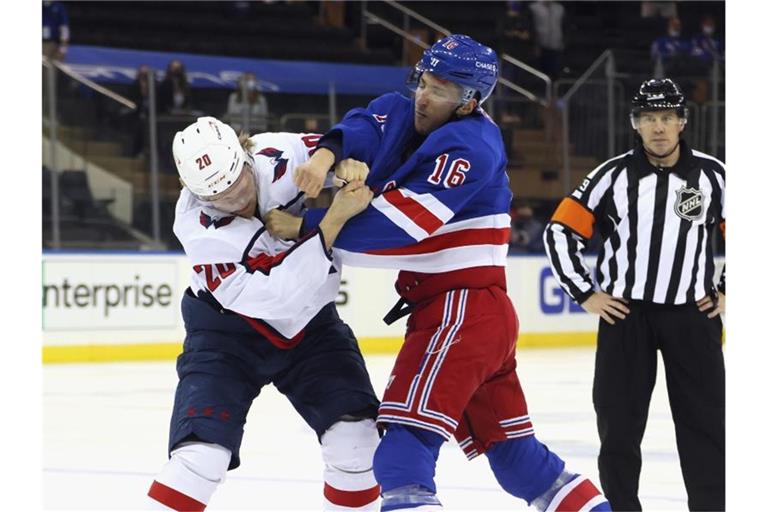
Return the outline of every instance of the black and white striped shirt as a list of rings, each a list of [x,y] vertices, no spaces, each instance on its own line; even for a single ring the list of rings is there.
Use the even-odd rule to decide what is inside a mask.
[[[692,150],[681,139],[679,161],[671,168],[656,168],[650,164],[641,146],[605,162],[592,171],[575,191],[563,200],[547,226],[544,235],[545,247],[555,275],[563,289],[580,304],[594,292],[594,284],[582,254],[595,225],[604,240],[597,259],[596,279],[598,288],[613,296],[665,304],[682,304],[695,302],[712,292],[714,286],[713,229],[718,225],[725,232],[725,168],[722,162],[706,154]],[[725,292],[725,274],[723,270],[718,287],[719,291]]]

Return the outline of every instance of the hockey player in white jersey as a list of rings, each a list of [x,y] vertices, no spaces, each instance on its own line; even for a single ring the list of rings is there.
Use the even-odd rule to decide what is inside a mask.
[[[174,230],[192,265],[191,285],[182,298],[182,312],[187,334],[177,364],[178,382],[170,427],[169,460],[152,483],[148,495],[154,508],[202,512],[227,471],[240,465],[239,449],[249,408],[263,386],[273,383],[317,434],[325,464],[323,510],[378,510],[379,488],[372,473],[372,457],[379,440],[374,421],[379,405],[352,330],[338,318],[334,302],[340,281],[340,266],[335,262],[330,248],[344,223],[367,206],[373,195],[361,180],[352,181],[339,192],[318,228],[294,243],[275,238],[266,231],[260,218],[273,207],[299,213],[303,207],[303,196],[292,182],[292,168],[308,159],[320,136],[308,134],[264,133],[240,141],[232,128],[211,117],[202,117],[174,137],[173,156],[184,186],[177,203]]]

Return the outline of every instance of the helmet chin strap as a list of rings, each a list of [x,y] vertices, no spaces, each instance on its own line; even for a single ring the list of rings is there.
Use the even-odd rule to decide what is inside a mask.
[[[665,158],[669,156],[678,148],[679,144],[679,139],[678,141],[674,147],[668,152],[664,154],[660,155],[655,153],[648,149],[648,147],[643,144],[643,148],[646,154],[649,155],[654,158],[660,160]]]

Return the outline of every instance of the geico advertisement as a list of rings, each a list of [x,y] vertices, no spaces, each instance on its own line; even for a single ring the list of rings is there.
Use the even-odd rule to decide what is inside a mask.
[[[521,332],[588,332],[597,330],[597,318],[587,313],[562,290],[552,272],[548,260],[545,256],[515,256],[507,259],[507,291],[513,302],[518,314]],[[587,264],[594,269],[595,257],[586,257]]]
[[[43,261],[43,282],[42,291],[43,313],[43,329],[47,331],[129,329],[157,329],[174,328],[178,321],[179,299],[183,286],[177,281],[177,258],[172,257],[112,256],[97,256],[45,257]]]

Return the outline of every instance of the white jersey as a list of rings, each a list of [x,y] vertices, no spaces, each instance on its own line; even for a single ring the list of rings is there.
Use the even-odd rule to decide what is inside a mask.
[[[250,138],[256,144],[245,154],[256,175],[258,202],[258,215],[249,219],[225,213],[196,198],[186,187],[182,189],[176,208],[173,229],[192,265],[191,289],[196,294],[210,292],[223,307],[244,316],[254,328],[265,334],[260,322],[265,323],[280,335],[276,337],[266,334],[273,343],[277,340],[289,344],[323,306],[335,300],[340,282],[340,265],[326,252],[321,234],[317,231],[295,243],[270,236],[260,219],[271,209],[280,208],[299,216],[304,208],[303,196],[293,182],[293,168],[307,160],[321,136],[312,134],[262,133]]]

